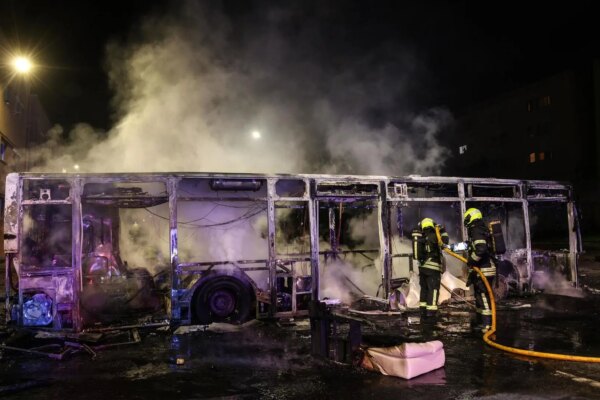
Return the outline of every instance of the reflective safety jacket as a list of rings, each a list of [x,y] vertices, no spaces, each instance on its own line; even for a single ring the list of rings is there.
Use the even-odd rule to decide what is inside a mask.
[[[441,272],[442,268],[442,250],[438,242],[437,236],[434,228],[429,227],[422,230],[420,228],[416,228],[412,231],[413,251],[412,259],[419,261],[419,267],[436,270]],[[439,228],[442,241],[445,245],[449,243],[449,237],[444,227],[440,225],[435,225]]]
[[[496,276],[496,268],[494,263],[493,263],[490,243],[491,239],[489,230],[485,223],[480,218],[468,226],[468,252],[467,265],[470,267],[477,266],[486,277]]]

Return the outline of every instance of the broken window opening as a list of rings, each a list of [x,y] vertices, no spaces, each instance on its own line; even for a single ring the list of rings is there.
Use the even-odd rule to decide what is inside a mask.
[[[305,196],[306,192],[306,185],[303,180],[291,179],[279,179],[276,183],[276,192],[278,196],[283,197],[301,197]]]
[[[424,182],[408,182],[407,185],[408,193],[408,197],[413,198],[424,198],[447,197],[451,197],[458,198],[458,187],[457,183],[446,183]]]
[[[82,200],[82,274],[83,288],[81,296],[81,310],[84,326],[92,326],[98,323],[124,324],[129,323],[144,315],[165,316],[168,312],[168,285],[170,274],[169,249],[169,230],[168,207],[165,184],[160,182],[92,183],[85,185]]]
[[[55,200],[64,201],[69,199],[71,186],[70,183],[64,180],[54,180],[47,179],[43,180],[25,180],[23,184],[23,193],[24,199],[32,201],[53,201]]]
[[[70,268],[72,257],[71,249],[72,243],[72,218],[70,205],[25,205],[24,209],[23,224],[22,257],[21,262],[24,270],[33,269],[41,269]]]
[[[364,295],[375,296],[382,282],[379,234],[379,216],[377,202],[373,200],[359,200],[347,202],[333,200],[319,201],[319,226],[321,275],[320,280],[320,288],[321,297],[335,298],[340,299],[346,304],[350,304]]]
[[[520,193],[518,185],[489,185],[469,184],[471,196],[474,197],[488,197],[511,198],[520,198]]]
[[[531,242],[532,248],[539,250],[569,251],[568,228],[568,216],[566,203],[530,202],[529,207]]]
[[[418,201],[399,204],[391,209],[391,216],[390,251],[392,258],[392,279],[410,278],[411,267],[416,271],[419,263],[411,261],[412,253],[412,231],[423,218],[431,218],[438,224],[443,225],[449,235],[450,243],[462,242],[462,223],[460,202],[424,202]],[[453,274],[460,277],[464,275],[464,268],[458,260],[446,258],[447,266]]]

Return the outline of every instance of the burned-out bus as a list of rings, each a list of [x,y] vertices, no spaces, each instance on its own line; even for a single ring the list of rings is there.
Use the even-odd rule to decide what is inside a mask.
[[[178,173],[47,174],[35,173],[9,173],[6,182],[4,220],[6,304],[8,322],[21,326],[80,331],[100,326],[165,321],[176,324],[242,323],[254,318],[282,318],[308,315],[309,301],[327,298],[347,302],[364,295],[386,299],[414,273],[411,253],[410,232],[419,220],[429,216],[444,225],[453,243],[467,239],[461,216],[470,206],[481,209],[486,219],[501,220],[507,251],[498,260],[499,283],[495,288],[499,299],[560,285],[577,288],[577,263],[580,244],[576,211],[570,186],[561,182],[416,176],[276,175],[272,174]],[[456,276],[465,278],[466,266],[450,262],[445,267]]]

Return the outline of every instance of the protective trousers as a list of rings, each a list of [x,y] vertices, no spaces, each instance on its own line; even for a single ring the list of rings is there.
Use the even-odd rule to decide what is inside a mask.
[[[492,322],[491,300],[484,282],[478,274],[475,278],[473,283],[477,315],[477,322],[481,323],[483,330],[487,331],[487,329],[491,328]],[[491,287],[494,280],[494,276],[485,276]]]
[[[420,299],[420,308],[422,313],[429,316],[435,315],[438,308],[437,305],[441,280],[441,273],[440,271],[428,268],[419,268]]]

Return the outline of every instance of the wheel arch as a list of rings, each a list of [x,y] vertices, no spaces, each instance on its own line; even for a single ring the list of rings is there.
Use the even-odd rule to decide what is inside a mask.
[[[253,279],[248,276],[242,269],[235,265],[224,268],[212,269],[205,272],[202,275],[192,286],[188,292],[191,308],[191,318],[192,322],[207,323],[199,317],[200,296],[209,296],[211,291],[215,291],[222,287],[229,291],[232,288],[236,288],[242,293],[241,297],[247,296],[248,298],[240,300],[249,302],[246,308],[243,304],[244,311],[241,316],[242,321],[231,321],[234,322],[244,322],[255,317],[250,313],[256,308],[257,290],[257,286]]]

